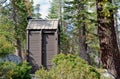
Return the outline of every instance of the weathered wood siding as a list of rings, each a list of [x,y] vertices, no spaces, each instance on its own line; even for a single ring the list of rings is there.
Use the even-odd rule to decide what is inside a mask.
[[[52,62],[51,61],[53,57],[57,54],[57,49],[56,51],[57,47],[57,39],[55,35],[55,31],[54,33],[43,33],[43,45],[42,43],[43,47],[42,46],[43,50],[43,61],[42,59],[43,63],[42,61],[43,66],[47,68],[48,69],[52,66]]]
[[[52,63],[52,59],[57,53],[58,55],[58,29],[59,31],[58,24],[59,26],[58,20],[43,20],[39,19],[37,20],[30,20],[27,27],[28,36],[27,41],[28,39],[27,43],[28,42],[27,44],[28,48],[27,46],[28,52],[28,57],[27,55],[28,60],[32,66],[32,70],[33,74],[37,69],[39,69],[42,64],[46,69],[51,69],[49,68],[53,65]]]
[[[42,52],[41,48],[42,44],[41,46],[41,38],[42,40],[41,35],[41,31],[29,31],[29,37],[28,35],[29,41],[28,39],[29,43],[29,53],[28,60],[33,67],[32,71],[33,70],[34,73],[34,70],[40,69],[39,68],[42,64],[41,65],[42,61],[41,59],[42,55],[41,50]]]

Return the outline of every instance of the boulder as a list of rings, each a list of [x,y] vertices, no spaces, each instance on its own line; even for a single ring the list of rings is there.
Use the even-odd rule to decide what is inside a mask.
[[[8,61],[11,62],[15,62],[13,63],[18,64],[22,62],[23,61],[22,58],[13,54],[9,54],[7,55],[3,58],[0,58],[0,61],[4,62]]]

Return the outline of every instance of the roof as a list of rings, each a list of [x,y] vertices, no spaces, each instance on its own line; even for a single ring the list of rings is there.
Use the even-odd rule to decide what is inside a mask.
[[[29,22],[27,28],[28,30],[32,29],[30,30],[34,29],[33,30],[46,29],[57,29],[58,27],[58,20],[50,20],[36,19],[33,19],[29,20]]]

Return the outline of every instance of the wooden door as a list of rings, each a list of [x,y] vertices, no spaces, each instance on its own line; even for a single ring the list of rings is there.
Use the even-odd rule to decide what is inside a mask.
[[[28,60],[32,66],[32,72],[33,72],[38,69],[39,69],[39,68],[42,64],[41,59],[42,61],[41,55],[42,57],[41,50],[41,31],[30,31],[29,36],[28,44],[29,48],[29,51]]]
[[[55,34],[53,33],[45,33],[44,32],[43,37],[42,44],[43,42],[42,47],[42,63],[44,67],[48,69],[52,66],[52,62],[51,61],[53,57],[57,52],[56,51],[56,41]]]

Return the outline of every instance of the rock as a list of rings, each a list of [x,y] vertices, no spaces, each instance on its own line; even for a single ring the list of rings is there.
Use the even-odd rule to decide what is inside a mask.
[[[14,62],[16,64],[18,64],[22,62],[23,61],[22,58],[13,54],[9,54],[7,55],[3,58],[0,58],[0,61],[5,62],[5,61]]]

